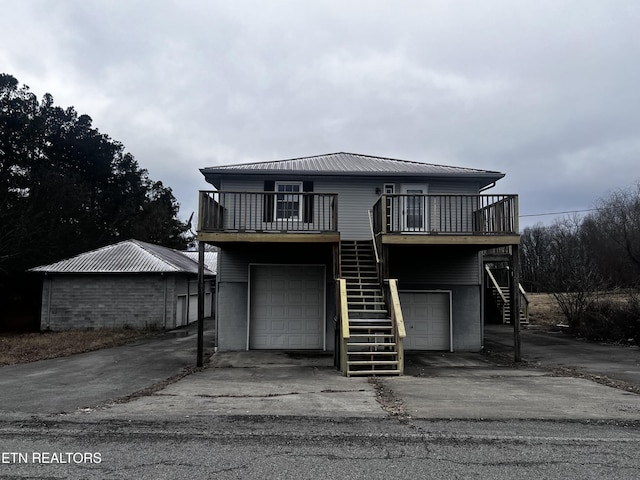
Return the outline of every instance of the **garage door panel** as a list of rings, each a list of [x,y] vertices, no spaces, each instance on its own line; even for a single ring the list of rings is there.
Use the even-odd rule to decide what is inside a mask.
[[[405,350],[450,350],[450,300],[448,292],[400,292],[401,305],[403,313],[407,335],[404,342]]]
[[[252,266],[251,273],[250,324],[250,348],[259,349],[322,349],[324,345],[324,268],[320,266],[262,266]]]

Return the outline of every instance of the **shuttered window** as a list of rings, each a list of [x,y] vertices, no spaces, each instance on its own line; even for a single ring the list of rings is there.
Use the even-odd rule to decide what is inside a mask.
[[[274,192],[274,195],[265,195],[263,217],[263,222],[272,222],[275,220],[296,220],[302,218],[303,222],[308,223],[313,223],[314,213],[314,199],[313,195],[300,195],[301,192],[313,192],[313,181],[273,181],[269,180],[264,182],[264,192]]]

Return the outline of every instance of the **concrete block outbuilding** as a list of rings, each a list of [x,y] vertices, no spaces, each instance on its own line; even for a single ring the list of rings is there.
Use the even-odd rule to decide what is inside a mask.
[[[197,284],[198,264],[192,252],[184,252],[136,240],[128,240],[75,256],[55,263],[34,268],[30,271],[44,274],[41,313],[41,329],[60,330],[84,329],[135,328],[154,328],[169,329],[185,325],[197,319]],[[205,316],[214,316],[213,294],[217,252],[207,252],[205,258]]]

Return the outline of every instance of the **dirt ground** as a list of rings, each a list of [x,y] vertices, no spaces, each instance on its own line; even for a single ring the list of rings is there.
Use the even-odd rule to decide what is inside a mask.
[[[54,358],[121,345],[156,333],[148,330],[121,329],[119,330],[102,330],[32,333],[18,334],[0,334],[0,366],[31,362],[50,358]]]

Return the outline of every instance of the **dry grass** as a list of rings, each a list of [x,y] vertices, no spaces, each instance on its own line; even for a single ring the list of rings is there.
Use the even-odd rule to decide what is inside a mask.
[[[530,321],[531,325],[539,325],[548,326],[562,324],[566,323],[566,319],[562,313],[553,294],[547,293],[526,293],[530,301],[529,307]],[[627,301],[628,295],[616,291],[611,292],[600,292],[597,298],[599,302],[608,301],[616,303],[623,303]]]
[[[31,362],[51,358],[67,356],[75,354],[124,344],[154,334],[149,330],[120,329],[112,330],[74,331],[19,334],[0,334],[0,366]]]
[[[566,322],[565,318],[560,309],[556,300],[552,294],[544,293],[526,293],[530,301],[529,308],[529,318],[530,324],[548,326],[560,324]]]

